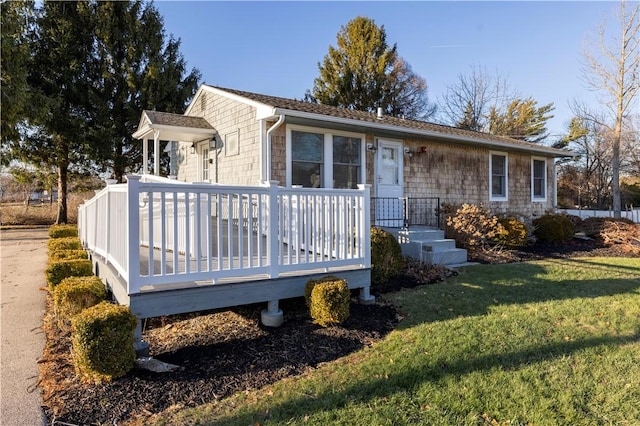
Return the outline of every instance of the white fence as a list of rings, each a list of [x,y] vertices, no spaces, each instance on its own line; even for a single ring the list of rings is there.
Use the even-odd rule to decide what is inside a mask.
[[[592,217],[613,217],[613,211],[609,210],[599,210],[577,209],[558,209],[558,211],[564,213],[572,215],[578,216],[582,219]],[[640,223],[640,212],[639,208],[634,210],[625,210],[621,211],[621,217],[629,219],[636,223]]]
[[[182,183],[166,179],[149,177],[129,176],[128,184],[110,185],[80,207],[78,223],[80,237],[86,248],[105,258],[127,282],[129,294],[138,293],[144,285],[158,286],[196,281],[214,282],[222,278],[259,276],[273,279],[286,272],[321,270],[329,271],[335,267],[358,269],[370,267],[369,211],[370,207],[369,189],[363,185],[357,190],[282,188],[271,182],[256,187]]]

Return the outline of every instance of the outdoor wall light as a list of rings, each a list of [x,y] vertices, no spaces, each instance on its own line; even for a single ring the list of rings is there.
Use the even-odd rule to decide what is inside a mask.
[[[377,149],[377,147],[372,143],[367,143],[366,147],[368,151],[376,151]]]

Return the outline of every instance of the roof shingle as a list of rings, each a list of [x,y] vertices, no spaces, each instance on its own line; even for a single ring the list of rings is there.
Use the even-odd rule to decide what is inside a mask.
[[[410,131],[429,132],[483,142],[513,145],[524,149],[528,148],[538,150],[542,149],[558,156],[571,156],[570,152],[527,142],[507,137],[472,131],[439,124],[384,115],[380,120],[376,114],[367,112],[285,98],[254,93],[232,89],[210,86],[223,91],[275,108],[359,121],[366,125],[374,125],[385,124]]]

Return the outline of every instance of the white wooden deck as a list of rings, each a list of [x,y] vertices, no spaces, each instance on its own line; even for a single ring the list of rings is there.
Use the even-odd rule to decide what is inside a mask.
[[[312,277],[334,273],[345,278],[351,288],[360,288],[362,301],[370,300],[369,188],[364,186],[356,190],[282,188],[271,182],[254,187],[183,183],[146,175],[129,177],[127,184],[109,185],[79,208],[79,236],[94,261],[97,274],[107,283],[118,303],[128,305],[139,319],[150,317],[269,301],[269,312],[278,312],[278,299],[303,296],[305,283]]]

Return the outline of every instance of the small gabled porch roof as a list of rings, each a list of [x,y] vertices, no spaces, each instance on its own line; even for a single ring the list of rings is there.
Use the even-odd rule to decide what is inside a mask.
[[[172,141],[195,142],[213,138],[217,132],[213,126],[203,117],[195,117],[163,112],[144,110],[142,114],[138,128],[132,135],[135,139],[156,139],[156,132],[158,132],[157,139],[165,141]]]
[[[154,140],[154,175],[159,175],[159,170],[160,162],[155,159],[159,158],[160,148],[160,141],[181,141],[194,143],[213,139],[217,133],[214,127],[204,118],[163,112],[144,110],[142,113],[138,128],[132,135],[134,138],[143,140],[143,174],[147,174],[148,154],[148,139]]]

